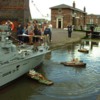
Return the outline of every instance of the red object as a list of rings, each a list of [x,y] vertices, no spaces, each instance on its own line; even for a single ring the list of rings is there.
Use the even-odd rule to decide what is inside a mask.
[[[11,21],[10,25],[11,23],[11,30],[14,30],[14,25]]]

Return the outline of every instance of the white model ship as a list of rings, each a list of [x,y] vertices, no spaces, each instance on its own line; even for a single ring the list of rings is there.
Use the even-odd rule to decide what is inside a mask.
[[[13,44],[11,40],[8,37],[9,32],[8,31],[8,26],[4,25],[1,25],[0,28],[0,87],[14,80],[22,75],[26,73],[30,70],[34,68],[39,65],[39,64],[43,62],[45,55],[45,54],[49,52],[48,47],[49,46],[45,43],[43,43],[45,44],[37,47],[37,48],[33,46],[35,45],[28,46],[30,45],[24,45],[19,47]]]

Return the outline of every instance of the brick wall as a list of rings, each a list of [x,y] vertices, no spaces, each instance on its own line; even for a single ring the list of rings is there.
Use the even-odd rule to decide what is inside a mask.
[[[86,14],[83,13],[78,11],[74,11],[77,13],[77,16],[74,17],[76,17],[75,20],[74,18],[75,22],[73,22],[73,16],[72,17],[73,10],[65,8],[63,9],[62,10],[59,14],[58,10],[60,9],[51,9],[51,22],[54,28],[56,28],[57,22],[57,17],[62,16],[63,16],[63,28],[66,28],[68,24],[73,24],[73,23],[78,27],[81,25],[85,25],[86,23],[85,19],[86,20],[85,16],[86,18]]]
[[[29,0],[0,0],[0,19],[1,23],[7,21],[7,20],[11,20],[16,23],[14,24],[16,25],[18,25],[16,24],[20,22],[24,24],[25,22],[26,24],[29,19],[31,15],[30,16],[29,5]]]

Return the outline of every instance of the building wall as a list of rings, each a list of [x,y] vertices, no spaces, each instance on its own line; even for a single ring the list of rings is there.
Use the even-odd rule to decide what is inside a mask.
[[[51,22],[54,28],[65,28],[69,25],[68,24],[74,25],[77,29],[78,28],[82,25],[83,27],[86,23],[86,13],[78,12],[80,11],[76,11],[69,9],[66,8],[62,9],[51,9]],[[57,19],[61,19],[63,22],[62,23],[62,27],[58,27],[58,23]]]
[[[86,19],[87,24],[95,24],[99,26],[100,26],[100,15],[98,16],[99,15],[89,14],[91,15],[87,15],[87,21]]]
[[[54,10],[51,10],[51,22],[54,28],[56,28],[56,17],[57,13],[56,9],[52,9]]]
[[[27,23],[28,19],[29,21],[30,15],[29,4],[29,0],[0,0],[0,24],[2,24],[6,22],[4,21],[10,20],[14,22],[15,26],[15,28],[16,28],[19,22],[23,24]]]
[[[64,21],[64,28],[68,26],[68,24],[69,24],[73,23],[71,22],[72,18],[71,13],[73,12],[69,9],[63,9]]]
[[[63,22],[62,23],[62,27],[61,28],[67,27],[67,26],[70,22],[72,18],[70,15],[71,14],[71,10],[69,9],[52,9],[51,12],[51,21],[53,25],[53,27],[58,28],[57,25],[57,19],[61,19]],[[60,10],[61,10],[61,11],[60,12]]]

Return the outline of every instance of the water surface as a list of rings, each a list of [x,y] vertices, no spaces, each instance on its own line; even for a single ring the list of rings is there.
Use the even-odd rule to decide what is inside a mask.
[[[60,48],[61,49],[54,50],[46,56],[46,58],[43,64],[36,70],[39,72],[46,76],[46,77],[54,82],[55,83],[51,86],[48,86],[41,84],[34,80],[32,80],[25,75],[15,81],[0,91],[0,100],[48,100],[46,99],[51,100],[96,100],[98,95],[100,94],[100,53],[100,42],[96,41],[98,42],[92,41],[94,42],[88,41],[84,41],[84,48],[88,49],[89,51],[89,53],[87,54],[79,52],[78,51],[79,47],[80,49],[80,43],[74,44]],[[81,60],[87,64],[86,67],[86,68],[66,67],[61,64],[60,63],[60,62],[65,61],[69,61],[74,58],[77,58]]]

